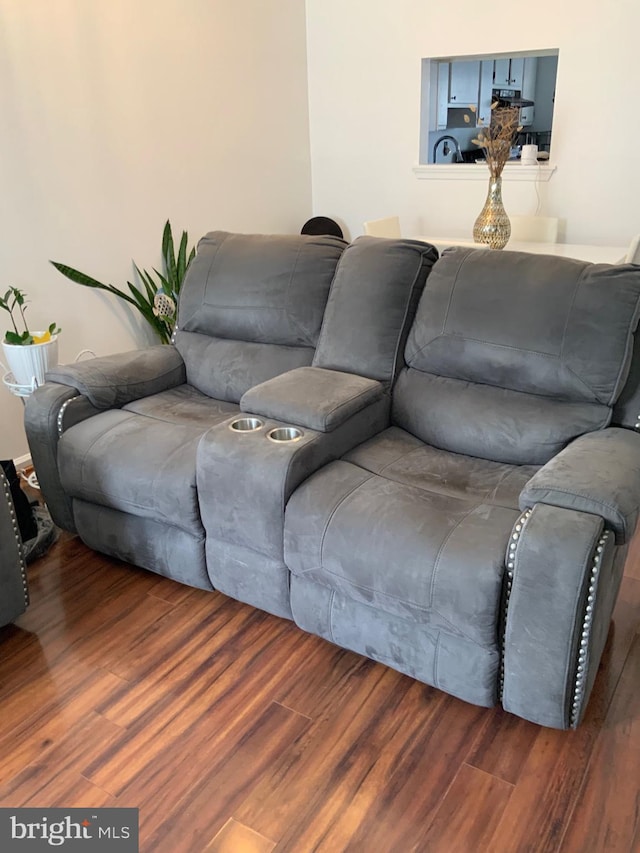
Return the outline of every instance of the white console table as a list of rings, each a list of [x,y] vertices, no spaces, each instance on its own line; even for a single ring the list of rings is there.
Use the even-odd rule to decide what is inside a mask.
[[[622,262],[628,250],[628,246],[601,246],[582,244],[528,242],[524,241],[516,242],[510,241],[502,251],[518,251],[539,254],[545,254],[571,258],[597,263],[609,263],[613,264]],[[413,238],[415,239],[432,244],[441,252],[446,248],[457,246],[489,250],[488,245],[475,243],[472,239],[463,237],[420,236]]]

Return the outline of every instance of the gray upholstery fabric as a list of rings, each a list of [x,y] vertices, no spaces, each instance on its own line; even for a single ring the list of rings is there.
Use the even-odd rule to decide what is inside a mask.
[[[241,411],[253,413],[322,432],[329,432],[342,424],[359,411],[380,400],[385,396],[384,388],[379,382],[356,375],[314,367],[304,367],[289,372],[254,387],[245,393],[240,402]]]
[[[628,266],[613,266],[518,252],[492,253],[471,249],[454,249],[446,253],[434,267],[422,299],[406,348],[406,362],[415,369],[472,382],[485,383],[527,393],[612,405],[623,386],[628,370],[633,334],[637,325],[640,294],[640,271]]]
[[[249,604],[274,615],[291,620],[291,615],[289,584],[290,574],[282,559],[274,559],[249,547],[218,539],[213,535],[207,533],[206,544],[206,552],[209,575],[216,589],[235,600]]]
[[[515,466],[451,453],[426,445],[410,434],[396,427],[392,427],[344,455],[343,459],[395,482],[458,498],[476,500],[480,499],[485,503],[515,509],[522,489],[538,469],[534,466]]]
[[[567,259],[513,252],[500,254],[468,249],[451,249],[437,262],[428,280],[404,351],[408,368],[394,391],[394,419],[398,425],[445,449],[513,463],[544,463],[574,436],[609,423],[610,412],[628,373],[640,301],[640,272],[628,266],[593,265]],[[496,421],[505,424],[495,432]]]
[[[201,530],[195,486],[195,451],[203,430],[177,425],[168,426],[164,423],[119,410],[111,410],[71,428],[62,437],[59,443],[58,456],[62,484],[67,494],[85,501],[171,524],[192,533]]]
[[[490,707],[496,704],[500,655],[496,648],[483,648],[461,636],[438,630],[428,623],[422,624],[376,609],[304,577],[291,576],[291,605],[296,624],[305,630],[322,637],[342,647],[355,651],[473,704]]]
[[[283,529],[284,509],[291,492],[313,472],[382,429],[388,422],[389,400],[385,397],[359,412],[329,433],[305,430],[299,441],[275,444],[267,438],[268,431],[282,424],[265,418],[261,429],[251,432],[236,432],[224,423],[208,431],[197,449],[197,484],[202,518],[207,534],[208,569],[214,586],[248,603],[263,606],[255,593],[265,585],[262,575],[269,573],[271,586],[269,610],[283,616],[290,616],[288,579],[283,556]],[[247,552],[265,559],[248,559]],[[243,571],[246,577],[233,576]]]
[[[514,554],[514,576],[508,607],[505,633],[503,706],[510,711],[542,725],[567,729],[573,697],[579,644],[582,634],[582,622],[587,602],[590,572],[596,548],[603,531],[603,521],[594,515],[545,505],[536,505],[521,531]],[[604,558],[599,583],[609,586],[613,544]],[[610,619],[610,610],[604,621]]]
[[[227,339],[288,346],[316,347],[329,290],[338,261],[346,245],[344,241],[330,236],[286,235],[243,235],[219,231],[209,233],[199,241],[197,255],[190,266],[181,291],[178,324],[181,330]]]
[[[106,509],[177,528],[198,539],[203,535],[195,482],[195,450],[203,433],[238,410],[237,403],[246,389],[289,369],[311,364],[334,272],[346,243],[331,237],[235,235],[219,232],[205,237],[183,283],[178,318],[183,331],[176,334],[177,346],[155,347],[52,369],[45,391],[36,395],[28,417],[30,442],[44,446],[33,453],[54,520],[68,529],[75,530],[72,497],[78,506]],[[109,553],[119,553],[110,540],[102,542],[99,528],[90,533],[95,546]],[[61,406],[79,390],[85,395],[61,414]],[[65,430],[58,452],[57,415]],[[137,563],[133,549],[126,558]],[[108,410],[93,419],[97,409]]]
[[[25,408],[25,427],[32,461],[37,472],[41,490],[46,499],[48,509],[56,526],[76,533],[71,501],[60,481],[57,460],[58,434],[58,417],[63,406],[79,395],[74,388],[47,382],[27,398]],[[95,410],[88,408],[87,414]],[[67,407],[75,406],[75,401]]]
[[[230,417],[226,406],[221,410],[217,402],[193,398],[193,391],[185,391],[186,396],[191,396],[191,410],[197,409],[197,417],[184,421],[171,414],[177,393],[169,394],[169,401],[163,394],[145,401],[146,412],[141,414],[125,409],[108,411],[72,427],[61,437],[58,448],[58,460],[62,485],[67,495],[92,503],[172,525],[199,537],[203,534],[196,488],[196,450],[201,437],[209,427]]]
[[[179,331],[175,337],[175,345],[185,360],[187,383],[212,397],[236,403],[249,388],[291,369],[311,364],[335,270],[346,243],[336,237],[299,235],[248,235],[211,232],[199,242],[197,254],[189,269],[182,288],[178,316]]]
[[[340,260],[326,310],[322,331],[314,359],[314,366],[355,373],[382,381],[391,381],[398,369],[398,355],[403,350],[408,330],[427,277],[438,256],[437,251],[427,244],[408,240],[382,240],[372,237],[359,237],[346,250]]]
[[[186,384],[170,390],[135,401],[124,406],[124,410],[171,424],[180,424],[201,429],[203,432],[213,425],[238,413],[239,409],[237,405],[208,397]]]
[[[176,346],[181,353],[187,366],[187,382],[209,396],[234,403],[238,403],[243,394],[252,387],[290,370],[311,364],[314,349],[307,347],[281,346],[241,341],[224,340],[190,332],[178,332],[175,337]]]
[[[485,501],[483,495],[448,494],[430,490],[428,481],[422,487],[394,481],[339,460],[316,473],[293,494],[285,515],[285,560],[294,575],[303,576],[361,603],[414,622],[459,635],[486,648],[496,649],[496,630],[506,544],[519,511]],[[450,460],[454,471],[465,462],[461,460]]]
[[[212,429],[200,444],[198,455],[198,487],[203,521],[207,530],[207,558],[213,584],[230,595],[290,618],[288,574],[283,559],[283,508],[292,490],[312,472],[389,425],[389,396],[379,383],[356,375],[366,364],[387,381],[392,377],[395,358],[408,326],[418,296],[435,255],[433,249],[417,242],[364,240],[346,250],[352,259],[342,266],[331,288],[331,308],[325,315],[321,336],[324,357],[352,349],[355,356],[344,364],[345,373],[327,369],[327,364],[308,369],[316,340],[295,338],[256,336],[255,327],[245,329],[242,344],[216,339],[202,343],[204,336],[194,334],[188,322],[175,341],[186,359],[189,382],[222,399],[236,400],[240,391],[242,410],[263,416],[264,428],[252,433],[235,433],[224,428]],[[299,442],[281,445],[268,443],[264,434],[281,423],[301,425],[305,433]],[[209,325],[207,332],[230,337],[231,328]],[[345,348],[340,336],[347,335],[351,344],[357,333],[358,345]],[[197,359],[185,346],[200,347]],[[309,282],[305,280],[303,299],[308,300]],[[272,343],[251,345],[245,341],[268,340]],[[211,378],[209,366],[215,360],[215,376]],[[265,248],[256,244],[257,258]],[[275,346],[276,340],[289,346]]]
[[[472,702],[488,706],[497,702],[500,610],[505,554],[514,523],[519,516],[518,499],[521,489],[536,471],[534,466],[514,466],[437,450],[397,427],[390,427],[312,476],[293,493],[285,513],[285,561],[292,571],[291,592],[293,618],[299,626]]]
[[[635,334],[631,364],[628,377],[613,410],[612,421],[613,425],[631,428],[640,429],[640,334]]]
[[[635,530],[640,506],[640,435],[629,430],[617,428],[611,428],[581,436],[541,468],[525,486],[520,497],[520,506],[524,508],[540,502],[598,515],[615,531],[618,544],[629,542]]]
[[[29,597],[24,557],[20,532],[14,510],[9,481],[0,467],[0,627],[8,624],[25,611],[29,603]]]
[[[174,346],[154,346],[139,350],[101,357],[66,365],[58,365],[47,372],[46,380],[75,388],[97,408],[104,409],[121,406],[133,400],[163,391],[184,383],[186,374],[183,360]]]
[[[443,449],[512,464],[544,464],[579,434],[608,426],[611,410],[599,404],[555,400],[496,387],[436,376],[413,369],[404,369],[394,388],[392,413],[393,421],[430,444]]]
[[[191,533],[167,523],[163,519],[144,517],[75,499],[73,503],[79,534],[85,544],[101,552],[194,587],[210,590],[211,586],[206,570],[203,532]]]

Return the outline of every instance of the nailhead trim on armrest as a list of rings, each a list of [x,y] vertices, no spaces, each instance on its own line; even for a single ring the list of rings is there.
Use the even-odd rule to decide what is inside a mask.
[[[65,401],[61,406],[56,419],[57,427],[58,437],[61,437],[64,431],[64,417],[67,407],[73,402],[79,399],[81,395],[79,394]]]
[[[502,617],[503,625],[501,641],[501,651],[499,685],[499,691],[500,701],[502,701],[504,685],[504,653],[506,637],[508,607],[513,583],[515,560],[515,554],[520,536],[523,528],[527,520],[532,512],[532,508],[528,508],[520,517],[514,526],[506,557],[506,579],[505,594]]]
[[[29,605],[29,600],[25,561],[24,556],[21,537],[9,485],[7,479],[3,477],[3,483],[6,500],[9,508],[14,534],[18,547],[20,566],[20,570],[23,588],[23,592],[25,607]]]
[[[597,577],[601,566],[602,556],[606,545],[612,534],[608,529],[599,540],[594,553],[590,574],[587,600],[584,612],[576,673],[574,684],[572,707],[570,717],[570,728],[575,728],[578,722],[583,701],[587,677],[587,660],[597,588]]]

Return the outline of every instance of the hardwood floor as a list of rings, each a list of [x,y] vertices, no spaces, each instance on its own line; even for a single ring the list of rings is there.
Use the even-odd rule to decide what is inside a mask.
[[[298,630],[294,625],[214,593],[196,591],[94,553],[65,533],[48,554],[28,569],[32,606],[15,624],[0,630],[0,806],[134,806],[140,809],[141,849],[145,853],[253,853],[323,851],[494,853],[558,851],[630,853],[640,850],[640,542],[634,542],[602,665],[584,724],[570,733],[540,728],[503,712],[474,707]]]

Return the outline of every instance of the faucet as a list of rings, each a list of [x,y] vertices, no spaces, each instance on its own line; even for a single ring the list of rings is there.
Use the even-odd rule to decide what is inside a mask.
[[[433,147],[433,162],[436,163],[436,152],[438,145],[444,141],[443,153],[446,157],[450,152],[449,141],[453,142],[455,147],[455,158],[454,162],[463,163],[463,157],[458,141],[454,136],[448,135],[443,135],[437,139]]]

